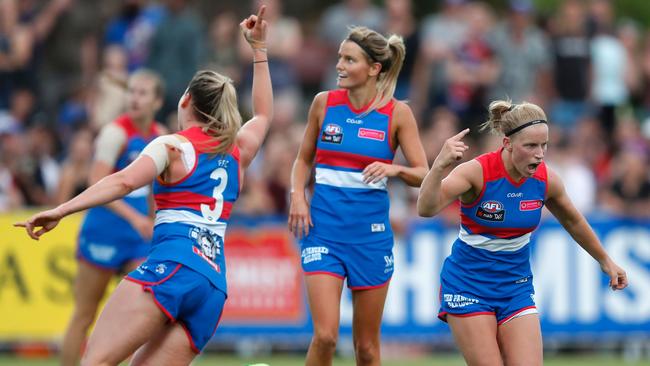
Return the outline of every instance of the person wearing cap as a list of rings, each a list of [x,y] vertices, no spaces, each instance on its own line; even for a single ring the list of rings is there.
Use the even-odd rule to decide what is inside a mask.
[[[461,140],[470,130],[464,130],[446,141],[422,184],[417,203],[419,216],[432,217],[457,199],[461,203],[461,222],[460,233],[443,265],[440,280],[440,294],[441,306],[438,317],[450,325],[453,336],[468,365],[543,365],[541,329],[534,297],[533,277],[530,266],[530,236],[540,221],[542,209],[545,205],[579,245],[593,257],[607,276],[612,290],[623,290],[628,284],[626,272],[610,258],[584,216],[574,207],[558,175],[544,164],[544,158],[548,142],[549,129],[545,113],[539,106],[529,103],[513,104],[509,101],[497,100],[489,105],[489,119],[481,127],[503,136],[503,145],[499,150],[485,154],[459,165],[449,172],[456,162],[462,159],[469,147]]]

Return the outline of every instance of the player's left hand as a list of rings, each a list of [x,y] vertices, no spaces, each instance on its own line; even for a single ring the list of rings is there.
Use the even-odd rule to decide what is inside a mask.
[[[26,221],[22,222],[14,223],[14,227],[24,227],[31,238],[38,241],[42,235],[56,227],[63,216],[59,208],[49,210],[45,211],[36,214]],[[40,227],[37,231],[36,229]]]
[[[604,263],[601,263],[601,268],[603,272],[607,274],[610,278],[609,285],[612,290],[622,290],[627,287],[628,283],[627,275],[625,271],[620,267],[612,260],[608,258]]]
[[[240,28],[246,40],[251,46],[253,48],[266,48],[266,43],[267,30],[268,24],[264,19],[264,15],[266,8],[263,4],[260,8],[257,15],[251,15],[243,20],[240,24]]]
[[[400,171],[400,166],[396,165],[379,162],[374,162],[365,167],[362,173],[364,179],[364,183],[368,184],[372,183],[376,183],[380,181],[386,177],[393,177],[398,175]]]

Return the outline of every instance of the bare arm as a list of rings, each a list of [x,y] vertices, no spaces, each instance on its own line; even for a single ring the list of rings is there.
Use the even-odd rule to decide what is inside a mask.
[[[141,156],[124,169],[103,178],[80,194],[72,199],[50,210],[38,213],[25,222],[16,223],[15,226],[25,227],[29,236],[36,240],[45,233],[53,229],[63,217],[93,207],[105,204],[119,198],[123,197],[134,190],[150,183],[156,176],[156,167],[152,159],[147,156]],[[41,228],[36,231],[39,226]]]
[[[240,25],[245,38],[250,44],[253,49],[254,57],[254,73],[252,91],[253,109],[254,117],[245,124],[241,129],[238,134],[236,142],[241,151],[241,163],[243,168],[247,168],[260,148],[268,131],[273,115],[273,94],[265,43],[266,39],[266,29],[267,25],[263,18],[265,7],[261,6],[257,16],[252,15],[243,21]]]
[[[426,157],[419,135],[416,121],[410,108],[404,102],[396,102],[393,118],[396,125],[397,143],[402,150],[410,166],[406,166],[395,164],[388,164],[377,162],[370,164],[364,169],[363,174],[366,181],[373,182],[378,182],[383,178],[389,176],[397,176],[410,186],[416,187],[420,186],[427,172],[428,168]]]
[[[610,278],[610,286],[613,290],[626,288],[627,284],[627,277],[625,271],[621,268],[610,258],[601,244],[600,241],[582,214],[577,210],[568,197],[561,179],[550,169],[548,169],[548,195],[546,201],[546,206],[549,210],[558,220],[576,242],[596,260],[600,264],[601,268]]]
[[[309,207],[305,195],[305,188],[312,168],[316,150],[316,145],[323,114],[327,99],[327,92],[321,92],[315,98],[310,108],[307,125],[305,131],[303,141],[293,166],[291,174],[291,190],[290,209],[288,222],[289,230],[299,237],[309,234],[309,227],[313,226],[309,211]]]
[[[480,176],[481,168],[477,162],[473,161],[467,162],[460,165],[453,170],[447,176],[446,171],[457,161],[462,159],[464,153],[468,148],[461,139],[469,132],[469,129],[465,129],[458,134],[446,140],[440,152],[423,181],[420,190],[417,202],[418,215],[429,217],[435,215],[462,195],[468,192],[472,189],[472,176]]]

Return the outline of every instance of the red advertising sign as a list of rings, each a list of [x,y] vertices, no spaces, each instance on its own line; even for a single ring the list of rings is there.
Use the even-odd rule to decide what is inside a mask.
[[[225,239],[225,252],[227,264],[228,297],[222,319],[223,323],[283,323],[304,321],[305,316],[303,284],[299,253],[289,232],[285,228],[263,227],[255,228],[231,227]]]

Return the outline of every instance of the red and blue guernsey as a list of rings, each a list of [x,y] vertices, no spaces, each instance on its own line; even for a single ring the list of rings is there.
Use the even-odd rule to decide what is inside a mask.
[[[547,170],[543,161],[538,167],[534,175],[515,183],[508,174],[502,161],[501,150],[479,156],[476,160],[481,164],[483,172],[483,187],[478,198],[470,204],[461,204],[461,224],[459,236],[452,248],[452,252],[445,261],[441,273],[441,313],[467,314],[481,312],[494,312],[500,322],[522,309],[534,308],[532,278],[529,259],[530,255],[530,236],[540,222],[542,209],[547,193]]]
[[[316,148],[315,168],[316,172],[315,186],[311,203],[311,215],[314,226],[308,235],[336,242],[361,244],[392,239],[392,232],[389,221],[389,199],[387,189],[387,177],[376,183],[365,183],[362,174],[363,168],[376,161],[392,164],[395,152],[391,139],[391,124],[394,105],[394,100],[383,107],[365,114],[365,109],[355,109],[350,103],[347,90],[335,90],[328,93],[326,109]]]
[[[209,148],[217,143],[198,126],[177,133],[190,141],[181,143],[182,159],[189,172],[185,177],[174,183],[167,183],[157,180],[153,187],[156,206],[156,215],[152,248],[148,259],[170,260],[183,264],[206,276],[215,287],[227,294],[226,269],[223,248],[223,240],[233,204],[237,200],[240,190],[240,174],[239,151],[235,145],[229,153],[215,155],[209,152]]]
[[[130,225],[127,221],[106,207],[100,206],[88,210],[80,232],[80,244],[83,250],[88,250],[87,259],[97,262],[102,265],[109,266],[117,265],[120,263],[112,263],[120,256],[119,249],[114,248],[122,242],[124,246],[132,246],[140,243],[148,245]],[[114,165],[114,171],[119,171],[127,166],[138,157],[140,153],[149,142],[158,137],[159,133],[156,123],[152,123],[147,135],[141,133],[129,116],[125,114],[116,119],[114,123],[123,130],[126,137],[126,142]],[[150,191],[150,186],[145,186],[132,192],[122,200],[144,215],[148,215],[149,207],[147,197]]]

